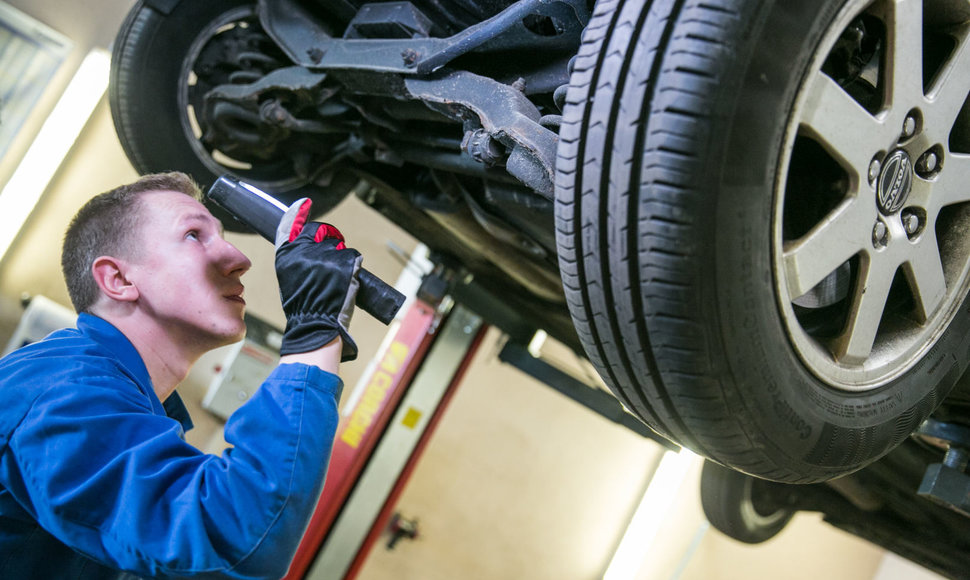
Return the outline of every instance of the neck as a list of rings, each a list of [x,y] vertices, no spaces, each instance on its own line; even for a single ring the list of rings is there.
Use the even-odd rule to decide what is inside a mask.
[[[152,381],[153,388],[160,401],[164,402],[186,377],[192,367],[202,354],[193,352],[186,347],[186,343],[168,340],[166,335],[157,331],[140,334],[129,334],[127,330],[121,329],[132,342],[144,361]]]
[[[137,309],[125,311],[112,310],[95,312],[120,330],[131,342],[141,357],[148,371],[154,392],[163,403],[186,377],[192,366],[206,350],[197,345],[188,337],[176,336],[156,324]]]

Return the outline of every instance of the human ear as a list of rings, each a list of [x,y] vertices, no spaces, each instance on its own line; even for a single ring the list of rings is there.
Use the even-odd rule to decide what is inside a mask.
[[[113,300],[127,302],[136,300],[140,294],[134,283],[127,278],[125,270],[125,264],[122,260],[108,256],[100,256],[93,261],[92,268],[92,273],[95,281],[103,293]]]

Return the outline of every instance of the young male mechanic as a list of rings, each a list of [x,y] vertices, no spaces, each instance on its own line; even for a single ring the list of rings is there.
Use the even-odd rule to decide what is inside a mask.
[[[184,577],[277,578],[285,574],[321,490],[336,427],[341,381],[335,374],[339,361],[356,358],[357,348],[347,331],[361,262],[359,252],[346,248],[336,228],[306,220],[310,202],[294,204],[284,218],[277,241],[276,268],[287,323],[281,350],[281,364],[225,425],[225,440],[233,446],[221,456],[205,455],[183,441],[183,429],[192,426],[175,390],[202,353],[241,340],[245,332],[242,276],[252,263],[222,236],[221,224],[200,204],[198,187],[182,173],[152,175],[92,198],[76,215],[65,236],[62,264],[71,299],[79,315],[76,328],[57,332],[0,360],[0,579],[125,578],[122,570],[144,577]]]

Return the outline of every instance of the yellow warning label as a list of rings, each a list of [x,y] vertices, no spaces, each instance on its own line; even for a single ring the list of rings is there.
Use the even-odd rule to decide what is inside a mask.
[[[409,352],[408,345],[395,341],[390,346],[384,356],[378,368],[370,380],[341,437],[342,441],[353,448],[357,448],[363,438],[364,434],[368,431],[385,401],[388,390],[391,386],[395,377],[402,369]]]
[[[416,427],[422,416],[422,413],[414,408],[409,408],[401,422],[404,426],[410,429],[414,429]]]

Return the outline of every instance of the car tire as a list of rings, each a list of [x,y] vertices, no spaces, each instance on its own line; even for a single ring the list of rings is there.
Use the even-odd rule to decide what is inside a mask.
[[[766,482],[706,460],[701,473],[700,491],[702,507],[706,517],[713,527],[733,539],[750,544],[762,543],[772,538],[783,530],[795,514],[794,510],[778,505],[771,505],[769,501],[763,501],[770,493],[761,494],[763,487],[785,485],[772,482]]]
[[[240,62],[218,62],[203,72],[197,59],[206,45],[242,23],[256,35],[261,34],[254,0],[208,0],[204,2],[179,1],[164,12],[143,0],[131,9],[115,41],[109,89],[109,99],[113,120],[124,150],[138,172],[142,174],[175,170],[187,172],[205,188],[221,175],[228,174],[263,189],[287,204],[302,197],[313,197],[315,214],[321,214],[339,203],[358,180],[349,175],[338,174],[326,185],[302,175],[285,155],[270,159],[238,160],[203,143],[201,136],[206,121],[194,112],[200,110],[204,90],[223,83],[250,82],[266,72],[265,67],[282,67],[285,61],[281,52],[275,65],[268,59],[255,65],[263,68],[250,71]],[[239,226],[214,208],[229,228],[239,230]],[[277,50],[267,38],[263,47],[270,51]]]
[[[966,30],[966,12],[935,2],[921,20],[922,2],[826,0],[817,3],[749,0],[600,0],[586,29],[567,92],[557,160],[556,222],[560,267],[570,313],[588,356],[618,398],[660,434],[722,464],[765,479],[796,483],[821,482],[861,468],[897,446],[938,406],[968,364],[970,312],[964,302],[970,280],[969,194],[959,183],[970,181],[970,81],[952,72],[970,69],[967,36],[950,37],[950,30]]]

